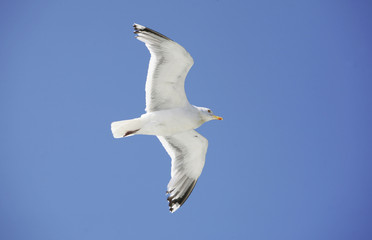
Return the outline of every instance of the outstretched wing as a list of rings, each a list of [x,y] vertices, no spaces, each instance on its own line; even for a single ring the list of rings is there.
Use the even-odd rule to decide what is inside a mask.
[[[151,29],[145,27],[138,24],[134,24],[134,27],[137,39],[145,43],[150,52],[151,55],[146,83],[146,111],[149,112],[174,108],[186,106],[189,103],[186,96],[184,88],[184,84],[186,76],[193,64],[193,60],[189,53],[180,45],[167,37]]]
[[[208,140],[194,130],[184,132],[170,136],[158,136],[158,138],[172,159],[171,175],[171,179],[167,187],[167,191],[170,210],[172,212],[176,211],[180,207],[182,206],[189,196],[194,188],[204,166],[206,153],[208,146]]]

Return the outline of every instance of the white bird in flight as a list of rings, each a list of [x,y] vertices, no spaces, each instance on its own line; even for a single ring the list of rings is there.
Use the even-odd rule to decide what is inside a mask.
[[[204,123],[211,120],[222,120],[222,117],[215,116],[210,109],[202,107],[193,106],[189,103],[185,93],[184,84],[186,76],[193,64],[193,59],[190,55],[182,46],[163,35],[153,30],[138,24],[133,24],[137,40],[143,41],[151,54],[146,83],[146,113],[137,118],[133,119],[113,122],[111,128],[114,138],[120,138],[130,136],[137,134],[156,135],[165,149],[172,159],[171,178],[167,186],[167,190],[169,205],[169,210],[173,212],[183,205],[193,190],[204,166],[208,143],[207,139],[194,130],[199,127]]]

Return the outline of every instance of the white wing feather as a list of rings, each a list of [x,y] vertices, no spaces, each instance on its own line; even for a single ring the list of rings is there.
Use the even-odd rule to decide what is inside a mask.
[[[163,137],[158,135],[158,138],[172,159],[171,178],[167,188],[168,198],[170,210],[172,212],[176,211],[187,199],[191,193],[203,169],[208,145],[208,140],[194,130],[180,133],[175,135]]]
[[[185,93],[184,84],[186,76],[193,64],[193,60],[189,53],[180,45],[163,35],[153,30],[137,24],[134,24],[135,32],[137,34],[137,39],[145,43],[151,54],[148,71],[146,85],[146,111],[149,112],[187,106],[189,103]]]

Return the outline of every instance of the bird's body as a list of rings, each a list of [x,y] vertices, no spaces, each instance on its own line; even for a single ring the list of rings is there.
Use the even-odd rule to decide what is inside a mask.
[[[203,123],[198,111],[195,107],[189,106],[185,106],[187,107],[156,111],[147,113],[140,117],[146,122],[143,129],[140,130],[139,133],[150,135],[165,136],[170,136],[182,132],[197,128]]]
[[[140,25],[134,24],[135,31],[138,35],[137,38],[145,43],[151,54],[146,84],[146,113],[137,118],[128,120],[113,122],[111,128],[113,134],[115,138],[119,138],[137,134],[152,135],[156,135],[172,159],[171,179],[169,183],[167,192],[169,195],[168,199],[171,213],[176,211],[186,200],[191,193],[204,166],[206,152],[208,145],[208,140],[194,130],[199,127],[205,122],[215,119],[222,120],[222,118],[214,115],[210,109],[191,105],[188,101],[184,89],[184,83],[186,75],[193,64],[193,60],[189,53],[180,45],[161,34],[155,31]]]
[[[140,134],[147,135],[166,136],[170,136],[182,132],[197,128],[201,126],[205,121],[197,107],[190,105],[185,107],[179,108],[169,109],[150,112],[144,114],[139,118],[133,119],[128,121],[137,120],[139,125],[136,132],[131,134],[126,135]],[[124,130],[133,131],[137,129],[130,130],[123,128],[121,124],[128,120],[114,122],[112,126],[113,129],[121,128],[123,130],[114,136],[119,138],[124,136],[128,132],[124,132]],[[118,131],[112,131],[116,133]]]

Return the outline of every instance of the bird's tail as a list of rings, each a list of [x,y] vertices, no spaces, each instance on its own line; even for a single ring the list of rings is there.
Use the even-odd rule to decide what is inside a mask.
[[[143,124],[140,118],[137,118],[133,119],[127,120],[112,122],[111,124],[111,128],[114,138],[120,138],[133,135],[137,133],[141,128]]]

